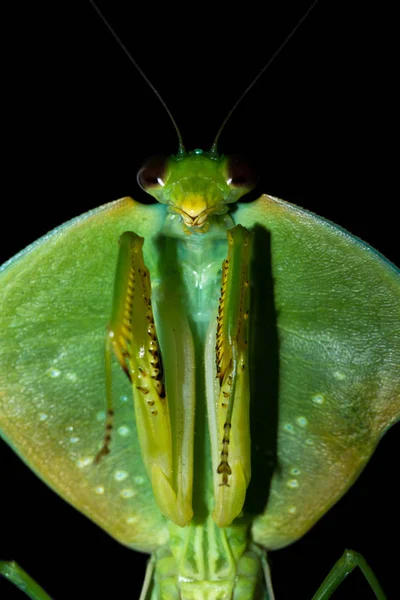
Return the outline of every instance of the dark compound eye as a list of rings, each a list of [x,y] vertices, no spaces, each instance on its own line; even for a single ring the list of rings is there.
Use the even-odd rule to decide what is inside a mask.
[[[158,186],[163,186],[164,184],[166,170],[168,157],[163,155],[157,155],[147,159],[138,172],[137,179],[139,185],[144,190]]]
[[[228,175],[227,184],[237,187],[243,187],[251,189],[255,187],[258,180],[258,176],[248,160],[239,155],[233,155],[228,158]]]

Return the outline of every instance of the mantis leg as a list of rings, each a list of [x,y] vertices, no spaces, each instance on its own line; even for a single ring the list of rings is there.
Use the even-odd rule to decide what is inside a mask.
[[[151,600],[153,588],[153,580],[155,568],[155,558],[152,554],[147,564],[145,576],[141,593],[139,600]]]
[[[387,600],[386,596],[373,572],[366,562],[362,555],[352,550],[345,550],[344,554],[335,564],[311,600],[326,600],[331,597],[334,592],[347,576],[352,572],[354,568],[359,567],[375,595],[378,600]]]
[[[180,455],[191,456],[193,439],[189,430],[194,426],[171,409],[171,401],[183,391],[165,381],[161,357],[161,352],[152,307],[150,274],[144,263],[142,248],[144,239],[131,232],[125,232],[120,239],[111,318],[108,326],[105,355],[107,412],[106,433],[103,446],[96,458],[97,462],[110,451],[113,412],[111,362],[114,354],[132,385],[138,435],[143,459],[150,479],[157,504],[164,515],[180,526],[188,525],[192,516],[191,496],[192,492],[192,461],[179,461],[178,468],[176,453],[179,447]],[[173,354],[174,362],[182,362],[182,357],[190,362],[190,342],[185,335],[184,324],[179,323],[179,316],[171,309],[171,319],[180,341],[178,347],[169,340],[168,332],[163,331],[163,336],[167,341],[167,354]],[[177,422],[184,422],[184,428],[176,426]],[[166,383],[171,397],[168,401]],[[178,403],[172,401],[173,408]]]
[[[8,580],[27,595],[32,600],[51,600],[50,596],[16,563],[13,561],[0,561],[0,573],[4,578]]]
[[[214,435],[212,435],[215,503],[213,518],[217,525],[221,527],[228,526],[241,512],[251,474],[250,449],[249,408],[250,398],[248,368],[248,332],[250,297],[250,281],[251,239],[249,231],[239,225],[227,232],[228,240],[228,258],[223,262],[221,293],[217,322],[216,345],[216,381],[214,393],[215,402],[209,403],[210,422],[214,421]]]
[[[263,570],[266,589],[266,596],[267,600],[275,600],[275,597],[272,584],[270,568],[268,562],[266,552],[262,550],[261,555],[261,562]]]

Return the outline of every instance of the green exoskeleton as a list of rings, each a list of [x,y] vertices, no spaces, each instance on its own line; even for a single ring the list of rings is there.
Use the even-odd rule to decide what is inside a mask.
[[[399,308],[399,275],[395,268],[363,243],[323,219],[267,195],[246,206],[235,202],[254,185],[254,175],[240,160],[198,150],[164,159],[150,160],[139,173],[139,181],[159,202],[147,207],[126,198],[74,219],[3,266],[1,277],[3,295],[2,328],[9,332],[2,348],[2,398],[0,415],[2,434],[44,480],[124,544],[153,554],[142,597],[155,599],[184,598],[272,598],[263,548],[278,549],[298,539],[350,486],[374,450],[378,440],[399,415],[396,324]],[[266,460],[260,447],[260,406],[276,402],[277,420],[263,423],[264,448],[277,445],[269,492],[261,510],[247,490],[252,477],[256,484]],[[50,304],[47,297],[55,287],[58,297]],[[47,343],[43,345],[39,333],[47,327]],[[91,284],[82,296],[81,277]],[[104,417],[106,434],[102,445],[100,427]],[[104,368],[108,413],[104,412]],[[104,325],[109,314],[104,355]],[[51,336],[54,326],[62,337]],[[61,393],[66,402],[54,402]],[[340,568],[335,583],[344,577]]]
[[[1,268],[0,427],[1,435],[49,486],[125,546],[151,554],[140,600],[273,600],[266,551],[282,548],[302,537],[350,487],[367,462],[384,432],[399,418],[399,321],[400,287],[398,270],[370,247],[333,224],[282,200],[264,195],[250,205],[239,201],[255,184],[254,174],[239,158],[222,156],[214,149],[149,160],[139,173],[139,182],[158,202],[147,207],[127,198],[108,204],[66,223],[10,260]],[[356,564],[362,568],[378,598],[385,596],[361,556],[346,552],[314,598],[325,599]],[[48,596],[15,565],[1,563],[1,572],[39,600]],[[95,575],[112,579],[113,573]]]

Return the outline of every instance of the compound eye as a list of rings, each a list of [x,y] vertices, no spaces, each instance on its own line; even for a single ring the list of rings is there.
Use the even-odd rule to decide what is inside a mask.
[[[152,188],[164,186],[168,157],[163,155],[157,155],[147,159],[137,174],[137,180],[140,187],[146,191]]]
[[[255,171],[246,159],[239,155],[233,155],[228,158],[228,174],[227,183],[235,187],[252,189],[257,185],[258,177]]]

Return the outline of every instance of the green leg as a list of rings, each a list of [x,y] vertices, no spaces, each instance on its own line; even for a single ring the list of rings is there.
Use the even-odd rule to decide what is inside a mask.
[[[4,561],[0,561],[0,574],[12,583],[27,595],[32,600],[51,600],[50,596],[16,563],[13,561],[6,562]]]
[[[378,600],[387,600],[386,596],[383,591],[376,577],[366,562],[362,555],[352,550],[345,550],[344,554],[336,563],[311,600],[325,600],[331,597],[334,592],[347,576],[358,566],[367,580],[373,592]]]
[[[272,584],[270,568],[268,563],[267,556],[265,550],[261,550],[260,555],[261,553],[261,562],[263,570],[266,589],[266,600],[275,600],[275,597]]]
[[[192,517],[193,444],[194,430],[194,395],[190,385],[195,376],[188,377],[187,373],[194,373],[194,357],[191,334],[179,310],[179,304],[162,301],[159,310],[166,325],[163,329],[166,371],[176,375],[183,384],[180,388],[167,373],[165,385],[161,354],[153,311],[150,274],[144,263],[142,248],[144,239],[132,232],[124,232],[120,238],[111,317],[107,330],[105,354],[107,415],[104,444],[96,457],[97,463],[112,450],[112,423],[114,411],[112,397],[111,365],[114,354],[131,383],[133,394],[138,435],[144,461],[152,486],[155,499],[162,513],[168,518],[182,527],[188,524]],[[186,374],[181,374],[185,367]]]
[[[217,321],[216,344],[216,380],[219,384],[216,395],[216,432],[213,453],[218,462],[214,467],[214,481],[215,503],[213,518],[219,527],[226,527],[239,515],[242,509],[251,474],[250,455],[250,427],[249,423],[250,405],[248,370],[248,329],[250,300],[251,233],[239,225],[227,232],[228,242],[228,258],[223,262],[221,292]],[[211,412],[210,421],[214,418]]]
[[[153,555],[152,555],[149,561],[148,560],[145,576],[141,593],[139,600],[151,600],[152,594],[154,581],[155,559]]]

